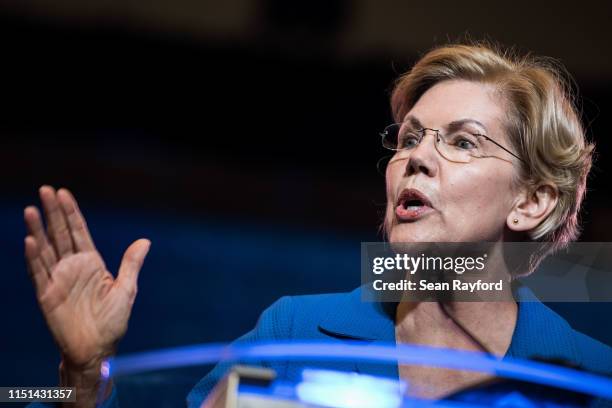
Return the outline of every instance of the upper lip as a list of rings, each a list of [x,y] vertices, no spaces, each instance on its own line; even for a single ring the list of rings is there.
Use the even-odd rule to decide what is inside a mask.
[[[405,204],[409,201],[415,200],[416,201],[421,201],[422,205],[427,206],[433,208],[431,202],[427,196],[423,193],[417,189],[413,188],[403,189],[400,194],[397,201],[397,205],[407,206]]]

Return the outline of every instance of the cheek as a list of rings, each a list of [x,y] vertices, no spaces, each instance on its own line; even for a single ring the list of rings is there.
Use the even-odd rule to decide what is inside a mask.
[[[386,187],[386,194],[389,205],[393,199],[394,194],[396,190],[398,181],[401,179],[400,168],[397,163],[390,162],[387,167],[385,175]]]
[[[384,220],[385,230],[386,228],[389,232],[393,223],[395,207],[395,195],[398,188],[398,184],[402,181],[405,163],[404,161],[395,162],[391,161],[387,166],[385,171],[386,195],[387,202]]]
[[[449,180],[446,188],[442,188],[444,202],[448,204],[448,210],[456,217],[472,222],[476,218],[484,222],[486,217],[489,222],[491,217],[505,219],[505,213],[509,210],[510,180],[511,175],[506,172],[493,169],[466,168],[463,172],[456,171]],[[446,189],[447,194],[443,194]]]
[[[392,173],[389,169],[389,167],[387,167],[385,175],[385,180],[386,194],[387,198],[389,198],[391,190],[392,180]]]

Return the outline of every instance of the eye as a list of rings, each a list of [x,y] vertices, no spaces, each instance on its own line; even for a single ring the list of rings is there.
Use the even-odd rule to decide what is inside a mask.
[[[464,139],[460,139],[456,144],[457,147],[468,150],[472,149],[476,147],[473,143],[468,140]]]
[[[479,148],[478,142],[475,136],[468,134],[458,134],[450,136],[450,144],[461,150],[473,150]]]
[[[415,147],[419,144],[420,138],[420,137],[417,133],[413,132],[406,132],[402,134],[401,133],[398,142],[398,148],[403,149],[411,149]]]

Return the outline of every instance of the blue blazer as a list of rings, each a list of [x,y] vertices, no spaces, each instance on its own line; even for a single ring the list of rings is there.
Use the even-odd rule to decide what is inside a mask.
[[[339,341],[353,340],[390,343],[395,342],[394,312],[392,303],[361,302],[361,287],[349,293],[325,294],[282,297],[262,313],[255,328],[235,341],[240,343],[289,339]],[[561,317],[535,298],[528,288],[520,287],[517,292],[519,303],[518,318],[507,356],[521,358],[561,359],[586,370],[606,375],[612,375],[612,348],[576,331]],[[324,364],[317,363],[317,367],[365,373],[395,378],[399,378],[397,365],[360,362],[332,362]],[[231,364],[224,363],[218,365],[194,387],[187,397],[188,407],[193,408],[199,407],[213,387],[223,376]],[[273,368],[281,378],[298,382],[303,366],[303,362],[250,363]]]
[[[343,293],[282,297],[262,313],[255,328],[238,339],[234,343],[282,340],[321,340],[342,342],[348,340],[389,343],[395,342],[394,305],[390,303],[361,302],[361,287],[349,293]],[[518,293],[519,306],[517,322],[507,356],[522,358],[560,359],[589,371],[612,376],[612,348],[572,329],[566,321],[542,303],[537,301],[527,288],[519,288]],[[317,362],[317,367],[371,374],[395,378],[399,378],[397,365],[342,361],[344,362]],[[220,363],[194,387],[187,397],[188,408],[198,408],[215,385],[235,362]],[[299,381],[304,362],[258,362],[248,361],[249,364],[273,368],[280,378],[295,382]],[[104,408],[118,407],[117,391],[113,390],[111,397],[103,403]],[[29,407],[45,407],[49,406],[35,403]]]

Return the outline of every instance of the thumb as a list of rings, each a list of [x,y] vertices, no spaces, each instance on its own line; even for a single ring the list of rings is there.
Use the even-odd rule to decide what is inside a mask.
[[[117,284],[124,287],[133,298],[136,295],[137,281],[140,270],[151,245],[150,241],[146,239],[139,239],[131,244],[124,253],[120,266],[117,279]]]

